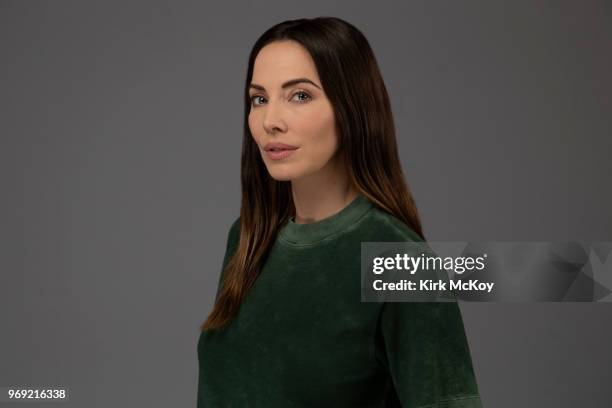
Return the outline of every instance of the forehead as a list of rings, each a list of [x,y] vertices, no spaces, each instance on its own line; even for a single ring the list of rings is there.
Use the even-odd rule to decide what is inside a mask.
[[[265,87],[280,87],[280,84],[288,80],[296,78],[305,77],[311,79],[318,84],[319,80],[314,62],[306,49],[301,45],[294,41],[281,41],[270,43],[261,49],[256,58],[254,64],[252,81]]]

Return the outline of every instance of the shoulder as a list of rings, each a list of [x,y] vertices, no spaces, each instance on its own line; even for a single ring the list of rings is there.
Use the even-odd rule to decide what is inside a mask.
[[[231,224],[228,231],[227,236],[227,247],[230,248],[236,246],[239,240],[240,234],[240,217],[237,217]]]
[[[229,233],[229,235],[239,235],[240,231],[240,216],[234,220],[230,226]]]
[[[369,241],[374,242],[384,242],[388,241],[401,242],[423,242],[423,239],[409,226],[404,222],[393,215],[374,205],[355,226],[355,230],[361,234]]]

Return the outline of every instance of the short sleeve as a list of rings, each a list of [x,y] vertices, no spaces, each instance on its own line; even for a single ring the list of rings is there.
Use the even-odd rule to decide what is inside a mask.
[[[240,232],[240,218],[238,217],[232,224],[227,235],[226,247],[221,269],[218,280],[215,298],[216,302],[221,291],[225,267],[236,250],[239,242]]]
[[[383,350],[381,359],[388,370],[392,379],[396,395],[403,408],[482,408],[481,402],[459,305],[455,300],[445,302],[386,302],[383,306],[380,315],[378,337]]]

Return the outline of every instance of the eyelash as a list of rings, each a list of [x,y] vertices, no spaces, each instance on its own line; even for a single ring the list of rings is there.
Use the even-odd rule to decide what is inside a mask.
[[[296,91],[292,96],[291,99],[296,96],[295,95],[301,94],[306,95],[307,98],[306,99],[302,101],[298,101],[297,103],[305,103],[312,99],[312,98],[307,92],[303,91]],[[255,107],[262,106],[254,104],[254,99],[256,98],[263,97],[260,95],[254,95],[250,97],[251,102],[251,106]]]

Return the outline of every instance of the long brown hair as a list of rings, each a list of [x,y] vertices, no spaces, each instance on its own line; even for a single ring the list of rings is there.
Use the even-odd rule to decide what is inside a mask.
[[[348,177],[357,190],[379,208],[389,213],[405,223],[425,240],[415,202],[405,181],[398,155],[394,123],[389,97],[373,52],[365,36],[349,23],[333,16],[284,21],[270,28],[256,41],[250,53],[244,92],[244,130],[241,163],[242,198],[240,211],[239,242],[233,255],[228,261],[222,274],[223,281],[212,311],[200,330],[215,329],[224,326],[235,316],[245,295],[252,286],[276,237],[277,230],[294,215],[295,209],[292,198],[290,181],[277,181],[269,175],[249,128],[248,121],[251,105],[249,90],[255,60],[261,48],[274,41],[293,40],[305,47],[312,57],[325,93],[333,107],[339,140],[339,152],[347,165]]]

